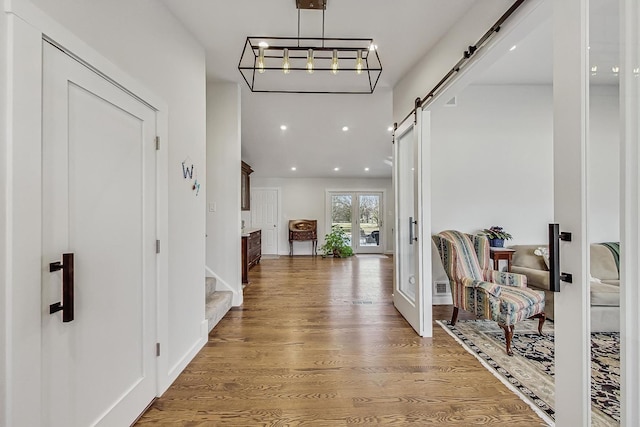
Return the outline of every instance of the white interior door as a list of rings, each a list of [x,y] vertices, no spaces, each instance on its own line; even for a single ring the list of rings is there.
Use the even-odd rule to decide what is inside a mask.
[[[43,50],[43,163],[42,343],[43,423],[48,426],[80,427],[96,425],[128,426],[156,395],[156,249],[156,153],[155,149],[156,113],[151,109],[66,54],[45,42]],[[50,314],[50,305],[61,301],[61,271],[50,272],[50,263],[61,260],[62,253],[74,253],[74,315],[72,321],[64,322],[61,312]],[[70,300],[63,300],[61,305],[69,307]]]
[[[262,231],[262,254],[278,254],[278,224],[279,220],[278,207],[278,203],[279,193],[278,189],[260,189],[256,188],[251,190],[251,207],[252,227],[260,228]]]
[[[395,278],[393,300],[395,306],[420,336],[425,336],[424,307],[423,295],[424,289],[421,273],[422,253],[421,249],[422,243],[420,237],[422,224],[418,221],[420,216],[419,181],[419,156],[420,126],[415,124],[411,121],[407,121],[395,132],[394,157],[394,184],[396,201],[395,206]]]

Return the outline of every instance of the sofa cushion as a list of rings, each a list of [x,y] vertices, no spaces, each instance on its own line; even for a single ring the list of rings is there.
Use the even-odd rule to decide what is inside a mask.
[[[537,245],[516,245],[509,247],[516,251],[513,255],[512,262],[512,266],[519,266],[534,269],[546,271],[547,269],[545,264],[543,258],[534,254],[534,252],[538,247],[545,246],[539,244]]]
[[[590,265],[591,263],[590,271],[592,276],[601,280],[615,280],[619,279],[619,273],[613,256],[607,247],[599,244],[590,244]]]
[[[522,274],[527,277],[527,286],[544,290],[550,290],[549,279],[549,271],[529,268],[513,265],[511,270],[513,273]]]
[[[620,280],[618,279],[614,279],[616,280],[602,280],[601,283],[609,284],[610,285],[614,285],[619,287],[620,284]]]
[[[591,306],[608,306],[619,307],[620,303],[620,290],[619,286],[604,283],[592,282],[590,284]]]

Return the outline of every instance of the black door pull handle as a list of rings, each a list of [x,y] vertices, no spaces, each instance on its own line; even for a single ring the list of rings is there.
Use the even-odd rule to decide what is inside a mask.
[[[50,305],[50,314],[53,314],[59,311],[62,311],[62,318],[63,322],[70,322],[74,320],[74,253],[64,253],[62,262],[59,261],[50,263],[50,272],[62,270],[62,301]]]

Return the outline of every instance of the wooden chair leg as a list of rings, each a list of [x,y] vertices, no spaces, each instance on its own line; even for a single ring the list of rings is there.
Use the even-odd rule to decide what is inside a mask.
[[[458,307],[453,307],[453,312],[451,322],[451,326],[455,326],[455,324],[457,320],[459,309]]]
[[[535,315],[530,318],[534,319],[532,318],[538,318],[539,323],[538,325],[538,329],[539,335],[543,335],[542,329],[545,321],[546,319],[546,314],[543,312],[540,313]]]
[[[513,335],[513,331],[514,327],[513,325],[509,326],[503,324],[499,324],[500,327],[504,330],[505,334],[506,348],[506,352],[509,356],[513,356],[513,353],[511,349],[511,343]]]

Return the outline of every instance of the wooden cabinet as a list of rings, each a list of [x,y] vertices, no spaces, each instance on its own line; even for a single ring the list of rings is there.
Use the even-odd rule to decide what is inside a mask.
[[[250,175],[253,171],[249,165],[242,161],[241,164],[241,210],[244,211],[250,210]]]
[[[248,283],[248,273],[251,268],[260,262],[261,256],[261,229],[248,230],[242,236],[242,283]]]

